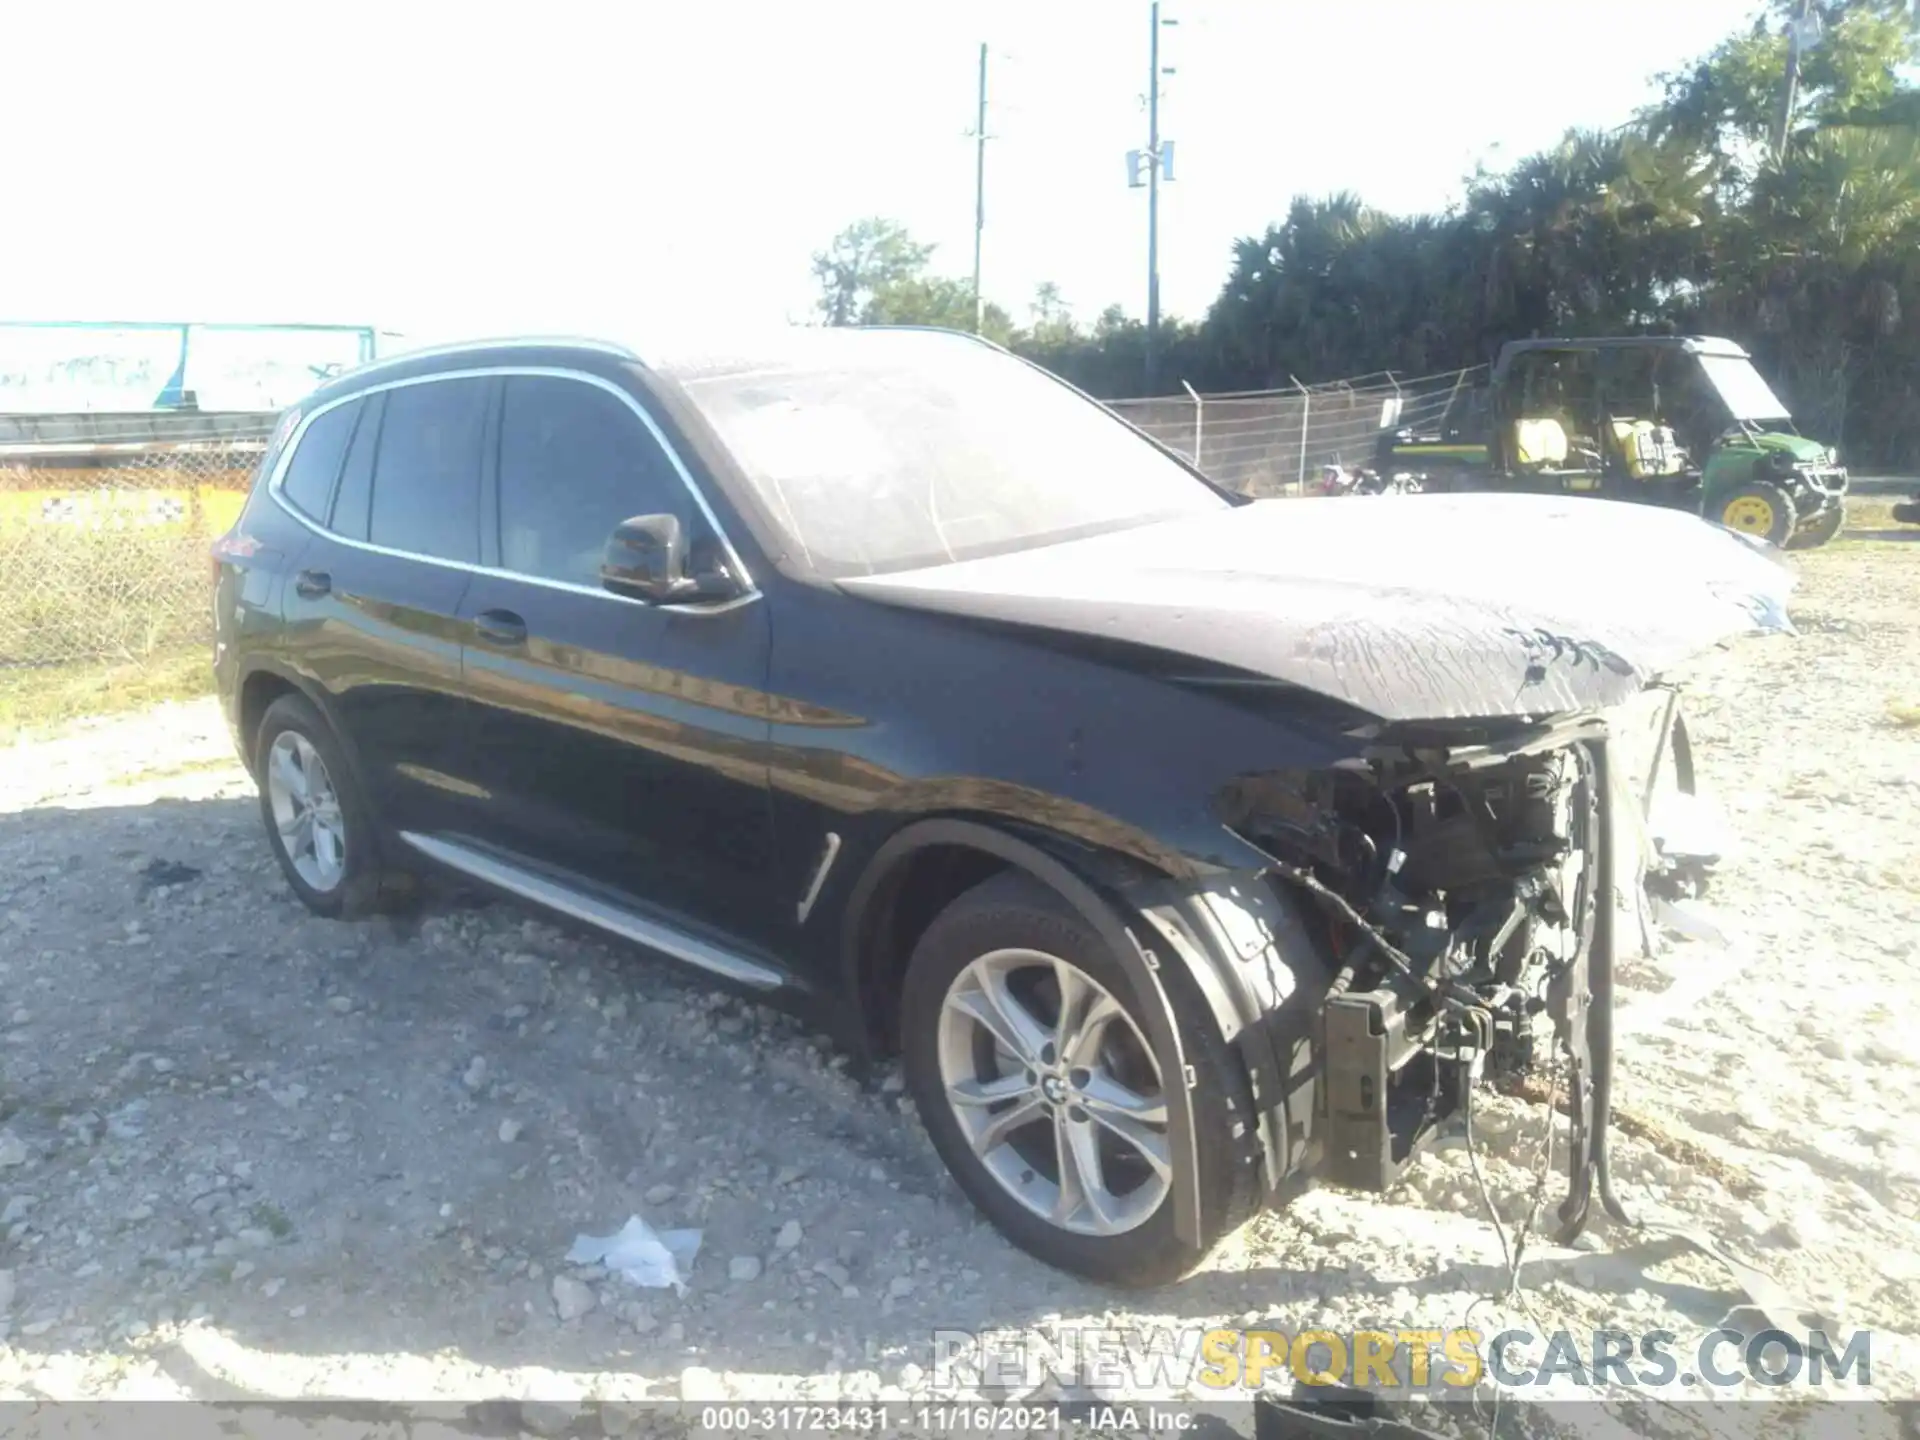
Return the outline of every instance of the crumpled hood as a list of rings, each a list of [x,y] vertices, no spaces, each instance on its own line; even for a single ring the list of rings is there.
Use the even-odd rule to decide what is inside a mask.
[[[849,593],[885,603],[1119,640],[1197,657],[1333,697],[1390,721],[1552,714],[1616,705],[1683,660],[1741,633],[1791,630],[1785,607],[1794,576],[1770,551],[1684,512],[1594,499],[1479,494],[1274,500],[1012,554],[840,582]]]

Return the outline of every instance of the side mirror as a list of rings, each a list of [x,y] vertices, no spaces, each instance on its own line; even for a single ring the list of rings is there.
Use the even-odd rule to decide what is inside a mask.
[[[602,585],[610,591],[654,603],[678,603],[696,599],[728,597],[737,592],[731,578],[724,574],[695,576],[688,573],[688,548],[685,533],[678,518],[670,513],[633,517],[618,525],[606,545],[600,571]]]

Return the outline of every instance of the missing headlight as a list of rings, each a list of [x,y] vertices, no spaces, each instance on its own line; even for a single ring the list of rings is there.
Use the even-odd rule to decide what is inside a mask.
[[[1495,756],[1482,747],[1430,747],[1378,753],[1366,773],[1341,773],[1281,786],[1293,804],[1281,814],[1250,803],[1236,828],[1274,857],[1274,881],[1309,892],[1338,970],[1322,1011],[1324,1172],[1335,1183],[1374,1191],[1391,1187],[1437,1124],[1460,1108],[1467,1087],[1490,1074],[1516,1076],[1534,1065],[1543,1018],[1553,1011],[1563,1033],[1584,1025],[1560,1000],[1586,983],[1572,974],[1591,947],[1598,901],[1601,792],[1589,740],[1570,736]]]

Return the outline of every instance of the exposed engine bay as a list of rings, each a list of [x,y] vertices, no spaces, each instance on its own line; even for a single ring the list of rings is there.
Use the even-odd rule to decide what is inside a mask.
[[[1648,826],[1657,777],[1670,770],[1684,799],[1693,789],[1691,755],[1673,691],[1659,691],[1652,754],[1631,756],[1634,778],[1618,767],[1617,740],[1602,717],[1388,732],[1351,766],[1310,776],[1252,779],[1233,797],[1234,829],[1273,858],[1272,881],[1304,895],[1336,970],[1320,1011],[1320,1171],[1332,1183],[1376,1192],[1392,1186],[1436,1127],[1468,1105],[1473,1084],[1514,1080],[1554,1064],[1559,1093],[1571,1100],[1571,1192],[1561,1214],[1566,1239],[1579,1231],[1595,1193],[1614,1212],[1604,1141],[1611,1106],[1613,977],[1620,895],[1633,892],[1636,914],[1699,894],[1715,855],[1660,842]]]

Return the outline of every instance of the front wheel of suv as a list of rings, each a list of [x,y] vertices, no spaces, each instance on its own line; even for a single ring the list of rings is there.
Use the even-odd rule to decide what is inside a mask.
[[[1174,1232],[1167,1086],[1178,1078],[1162,1075],[1121,965],[1091,925],[1051,891],[1020,874],[992,878],[952,903],[926,930],[911,956],[902,996],[902,1039],[908,1085],[931,1138],[962,1189],[1008,1239],[1048,1264],[1103,1282],[1131,1286],[1166,1284],[1185,1274],[1251,1213],[1257,1198],[1259,1174],[1250,1092],[1186,977],[1163,970],[1186,1057],[1199,1079],[1193,1101],[1200,1183],[1202,1245],[1188,1246]]]
[[[379,909],[395,888],[394,879],[384,872],[373,812],[358,789],[337,737],[315,707],[303,697],[289,694],[275,701],[266,711],[256,736],[255,772],[259,779],[261,807],[271,848],[291,888],[311,911],[330,918],[356,919]]]

